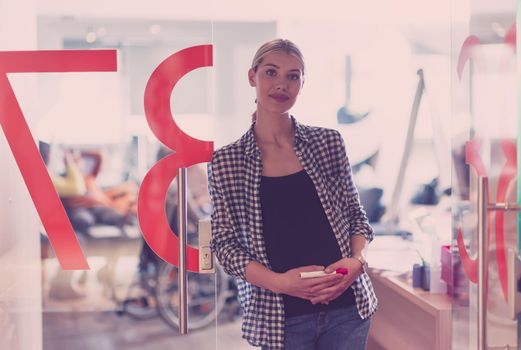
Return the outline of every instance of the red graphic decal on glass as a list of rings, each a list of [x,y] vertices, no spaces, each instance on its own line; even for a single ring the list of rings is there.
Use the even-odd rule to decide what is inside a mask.
[[[472,35],[467,38],[464,42],[460,51],[458,59],[457,70],[458,78],[461,79],[462,73],[467,61],[469,60],[472,54],[472,49],[475,47],[479,46],[481,42],[480,41],[478,37]]]
[[[457,234],[457,243],[463,269],[469,280],[474,283],[477,283],[477,276],[478,272],[477,269],[478,265],[477,263],[477,259],[471,259],[465,246],[462,229],[458,227]]]
[[[478,278],[478,273],[477,268],[478,260],[470,258],[470,257],[464,243],[462,230],[458,228],[457,237],[457,242],[463,268],[470,281],[477,284]],[[477,140],[471,140],[466,143],[465,151],[466,155],[466,163],[475,169],[478,176],[485,176],[486,172],[485,167],[479,155],[480,142]],[[489,242],[490,234],[490,213],[487,212],[488,217],[487,234],[487,242]]]
[[[506,160],[506,162],[501,172],[498,183],[496,197],[496,203],[506,203],[507,189],[516,176],[517,168],[517,157],[516,144],[512,141],[507,141],[503,140],[501,144]],[[504,221],[505,211],[497,211],[495,214],[496,251],[496,256],[497,260],[499,277],[505,301],[508,301],[508,287],[507,264],[507,260],[505,246]]]
[[[506,202],[506,196],[508,188],[517,175],[517,153],[516,144],[511,141],[503,140],[501,143],[502,149],[506,159],[506,162],[501,172],[497,186],[496,203],[502,203]],[[504,223],[504,218],[505,212],[501,211],[495,211],[495,217],[496,227],[495,231],[496,237],[496,256],[498,267],[498,273],[505,301],[508,301],[508,285],[507,262],[505,242]],[[516,50],[516,23],[514,22],[509,29],[504,38],[504,43],[508,45],[512,50],[512,55],[506,58],[501,67],[506,70],[510,61],[515,54]]]
[[[7,77],[8,73],[68,72],[108,72],[117,70],[116,50],[60,50],[58,51],[20,51],[0,52],[0,123],[12,152],[49,239],[58,260],[63,269],[89,269],[88,265],[62,204],[56,192],[15,95]]]
[[[515,142],[505,141],[501,142],[502,150],[506,158],[506,162],[500,174],[497,187],[496,198],[496,203],[505,203],[508,187],[515,178],[517,171],[517,154]],[[502,211],[496,211],[492,214],[495,216],[495,224],[496,256],[498,268],[498,273],[505,301],[508,301],[508,289],[507,262],[505,246],[504,217],[505,213]],[[457,237],[458,250],[460,254],[463,268],[470,281],[477,283],[477,259],[471,259],[464,244],[462,230],[458,228]],[[479,176],[486,176],[486,170],[484,165],[479,156],[479,141],[475,140],[467,142],[466,153],[466,162],[473,167]],[[460,80],[465,65],[472,55],[472,49],[481,44],[479,39],[475,36],[470,36],[464,41],[458,60],[457,73]],[[513,49],[511,53],[515,53],[516,45],[516,22],[509,29],[504,38],[504,43]],[[489,246],[490,238],[490,225],[492,213],[487,211],[488,222],[487,233],[487,246]],[[511,57],[511,56],[501,63],[502,69],[506,69]]]
[[[163,144],[174,152],[157,162],[146,175],[141,185],[138,198],[138,217],[141,230],[146,241],[153,250],[164,260],[174,265],[178,265],[179,259],[179,242],[177,237],[172,231],[168,223],[165,210],[165,203],[167,191],[170,184],[177,175],[179,169],[200,163],[210,161],[213,153],[213,142],[199,140],[192,137],[182,131],[175,122],[170,106],[170,96],[177,82],[188,73],[198,68],[212,66],[212,45],[202,45],[184,49],[166,58],[153,72],[146,86],[144,101],[147,121],[153,133]],[[192,247],[187,247],[187,270],[199,272],[198,250]]]

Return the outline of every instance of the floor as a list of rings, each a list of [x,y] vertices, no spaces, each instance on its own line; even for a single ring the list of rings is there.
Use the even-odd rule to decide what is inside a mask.
[[[90,270],[67,273],[60,269],[57,261],[53,258],[45,259],[42,264],[43,289],[43,350],[131,350],[135,349],[156,350],[213,350],[217,349],[236,350],[257,349],[250,346],[241,337],[241,317],[237,302],[228,302],[220,313],[216,323],[200,330],[190,332],[186,335],[180,335],[177,329],[171,328],[158,316],[148,320],[136,320],[127,315],[116,312],[128,289],[129,283],[135,278],[139,245],[133,251],[118,258],[110,284],[103,283],[103,272],[107,262],[107,256],[88,256]]]
[[[43,350],[117,350],[121,349],[130,350],[136,349],[157,350],[204,350],[227,349],[239,350],[258,349],[250,346],[240,337],[240,320],[220,322],[216,326],[212,326],[202,330],[192,332],[186,335],[179,335],[178,331],[167,326],[159,317],[148,320],[135,320],[125,316],[119,316],[114,312],[48,312],[43,314],[43,325],[44,333]]]

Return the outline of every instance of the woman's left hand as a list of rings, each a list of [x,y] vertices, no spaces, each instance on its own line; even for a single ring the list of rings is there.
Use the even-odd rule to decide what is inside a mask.
[[[348,272],[337,284],[321,290],[313,291],[318,295],[310,300],[314,304],[320,303],[327,304],[331,301],[337,298],[346,291],[357,278],[361,275],[363,271],[361,263],[357,259],[351,258],[343,258],[325,268],[325,272],[331,272],[341,268],[347,269]]]

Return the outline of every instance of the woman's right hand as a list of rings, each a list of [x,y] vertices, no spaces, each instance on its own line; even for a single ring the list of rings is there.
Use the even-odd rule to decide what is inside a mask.
[[[311,265],[296,268],[289,270],[284,273],[279,274],[279,287],[277,292],[280,293],[309,300],[317,296],[322,289],[330,287],[338,283],[342,278],[342,274],[335,274],[328,276],[305,279],[300,278],[300,272],[320,271],[324,270],[324,266]]]

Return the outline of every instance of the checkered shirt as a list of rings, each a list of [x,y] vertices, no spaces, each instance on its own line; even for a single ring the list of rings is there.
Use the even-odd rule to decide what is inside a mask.
[[[282,296],[273,292],[248,283],[245,279],[245,269],[249,262],[254,260],[271,269],[269,263],[263,238],[262,218],[259,188],[262,171],[261,153],[254,140],[253,126],[237,141],[214,152],[212,160],[208,167],[209,189],[212,200],[213,210],[211,218],[212,236],[211,246],[224,270],[229,274],[237,278],[239,300],[243,308],[243,337],[253,346],[265,346],[271,349],[284,349],[284,313]],[[295,140],[294,149],[303,167],[314,183],[319,197],[340,248],[343,257],[350,256],[350,235],[362,234],[369,242],[373,239],[374,233],[360,204],[357,190],[352,179],[352,175],[343,140],[338,131],[324,128],[307,126],[299,123],[292,117],[295,127]],[[363,273],[352,285],[359,314],[364,319],[370,317],[377,308],[377,300],[368,275]]]

